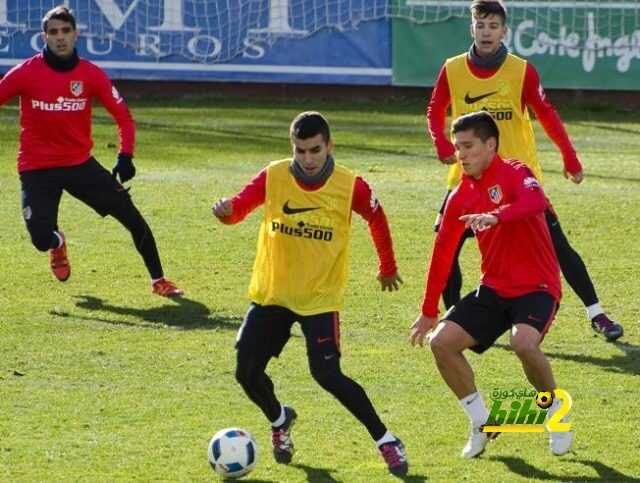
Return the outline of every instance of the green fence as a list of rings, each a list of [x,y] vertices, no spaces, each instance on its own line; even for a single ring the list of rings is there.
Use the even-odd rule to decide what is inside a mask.
[[[624,90],[640,90],[640,5],[635,2],[554,2],[524,2],[509,2],[510,27],[507,42],[510,52],[530,60],[540,73],[545,87],[578,89]],[[393,81],[394,85],[419,86],[430,86],[434,84],[437,74],[445,59],[467,50],[470,46],[469,15],[464,8],[448,19],[430,23],[420,23],[411,19],[395,17],[392,24],[393,66]],[[424,11],[443,8],[447,4],[458,4],[463,2],[432,2],[416,0],[407,0],[406,4],[424,4]]]

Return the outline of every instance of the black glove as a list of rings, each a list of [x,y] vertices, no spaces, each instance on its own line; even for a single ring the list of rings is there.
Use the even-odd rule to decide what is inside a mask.
[[[116,180],[116,176],[119,175],[120,181],[121,183],[125,183],[131,179],[135,176],[136,170],[132,160],[132,155],[125,153],[119,153],[116,164],[112,171],[112,175]]]

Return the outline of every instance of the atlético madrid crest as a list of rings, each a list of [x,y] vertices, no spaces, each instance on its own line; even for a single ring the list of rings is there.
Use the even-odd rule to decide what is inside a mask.
[[[70,84],[70,90],[73,95],[77,97],[83,94],[83,81],[71,81]]]
[[[499,185],[494,185],[488,189],[488,193],[490,198],[493,203],[498,204],[501,202],[502,198],[502,193],[501,189]]]

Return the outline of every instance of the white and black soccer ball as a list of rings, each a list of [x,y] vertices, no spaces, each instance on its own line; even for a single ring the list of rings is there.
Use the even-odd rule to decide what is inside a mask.
[[[212,438],[208,447],[208,459],[211,466],[216,473],[226,478],[239,478],[249,473],[256,466],[258,459],[258,446],[253,436],[248,431],[237,428],[225,428],[217,432]]]

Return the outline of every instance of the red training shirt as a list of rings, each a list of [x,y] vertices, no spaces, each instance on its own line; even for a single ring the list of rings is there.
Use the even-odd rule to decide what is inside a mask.
[[[355,180],[352,201],[352,209],[368,222],[369,230],[374,243],[379,260],[379,275],[386,277],[392,276],[397,272],[397,268],[388,221],[382,207],[370,187],[359,175]],[[262,169],[231,201],[233,209],[232,215],[221,220],[227,224],[234,224],[240,222],[251,212],[266,201],[266,169]],[[296,181],[301,188],[308,191],[313,191],[322,187],[324,183],[313,185],[306,185],[296,179]]]
[[[561,295],[560,270],[543,212],[549,206],[542,189],[530,169],[519,161],[504,161],[497,154],[479,180],[463,174],[461,181],[449,197],[435,241],[426,283],[422,312],[426,317],[436,317],[438,313],[438,303],[450,272],[455,252],[465,229],[464,222],[459,220],[461,215],[479,213],[491,213],[498,217],[498,224],[475,234],[481,254],[481,283],[493,289],[502,297],[511,298],[537,291],[546,291],[558,299]]]
[[[80,59],[79,64],[69,71],[62,72],[52,69],[45,61],[42,52],[11,69],[0,81],[0,106],[16,96],[20,96],[20,146],[18,154],[18,172],[78,165],[90,158],[93,145],[91,120],[92,114],[92,98],[98,98],[117,123],[120,137],[120,152],[133,154],[135,138],[135,125],[125,102],[102,69],[87,60]]]

